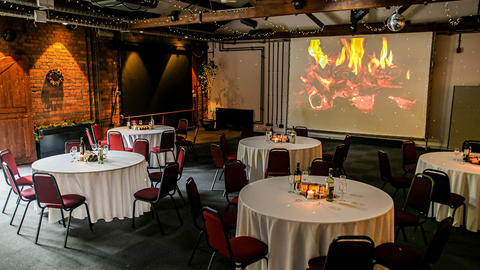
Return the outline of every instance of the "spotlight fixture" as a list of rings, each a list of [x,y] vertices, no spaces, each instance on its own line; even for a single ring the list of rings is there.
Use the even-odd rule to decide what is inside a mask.
[[[177,10],[173,10],[168,16],[169,19],[173,22],[177,21],[180,13],[181,12]]]
[[[394,31],[392,32],[397,32],[403,29],[405,25],[405,17],[398,12],[398,9],[396,12],[389,17],[388,18],[386,23],[389,30]]]
[[[255,28],[257,27],[258,23],[256,20],[250,19],[241,19],[240,21],[241,23],[250,27]]]
[[[303,8],[306,1],[307,0],[292,0],[291,3],[293,4],[294,8],[298,10],[298,9],[302,9]]]
[[[351,26],[350,24],[350,29],[352,33],[355,33],[357,29],[357,25],[359,21],[369,13],[369,9],[360,9],[358,10],[351,10],[350,16]]]

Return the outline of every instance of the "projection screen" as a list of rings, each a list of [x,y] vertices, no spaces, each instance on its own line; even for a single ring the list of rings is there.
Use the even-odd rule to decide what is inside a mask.
[[[302,38],[291,40],[291,56],[288,111],[288,126],[305,126],[313,130],[382,136],[424,138],[426,122],[429,75],[433,33],[407,33],[358,36]]]

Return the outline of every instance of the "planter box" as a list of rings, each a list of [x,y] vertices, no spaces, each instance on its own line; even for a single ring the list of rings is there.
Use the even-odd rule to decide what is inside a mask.
[[[85,128],[90,128],[91,125],[79,125],[72,127],[61,127],[45,129],[39,130],[39,135],[44,137],[39,141],[37,143],[37,158],[39,159],[51,156],[65,153],[65,142],[71,140],[79,141],[81,136],[88,148],[88,138],[86,135]]]

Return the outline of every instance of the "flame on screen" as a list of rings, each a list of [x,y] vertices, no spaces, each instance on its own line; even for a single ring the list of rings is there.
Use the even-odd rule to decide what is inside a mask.
[[[307,95],[310,108],[314,110],[327,110],[332,108],[336,98],[342,98],[347,99],[350,104],[364,113],[368,113],[372,111],[375,103],[375,99],[379,91],[402,88],[404,79],[410,80],[412,75],[410,70],[404,71],[394,63],[393,51],[388,49],[388,42],[386,37],[382,37],[382,48],[377,56],[376,52],[367,55],[365,48],[365,38],[361,38],[341,39],[341,49],[336,57],[329,56],[323,52],[320,40],[311,40],[308,50],[309,55],[314,59],[311,64],[306,70],[306,75],[300,77]],[[417,101],[389,95],[389,99],[393,100],[400,109],[408,109]]]

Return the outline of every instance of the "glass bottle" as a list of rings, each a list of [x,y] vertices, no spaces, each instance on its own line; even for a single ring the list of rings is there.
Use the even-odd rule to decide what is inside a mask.
[[[332,201],[334,200],[334,186],[333,169],[331,168],[329,168],[329,175],[326,181],[326,200],[331,202]]]
[[[301,180],[302,176],[302,173],[300,169],[300,164],[298,161],[297,166],[297,167],[294,173],[295,183],[295,188],[297,191],[300,187]]]
[[[127,128],[130,129],[131,129],[131,125],[130,116],[128,116],[127,123]]]
[[[154,129],[154,121],[153,116],[151,116],[150,123],[150,129]]]

